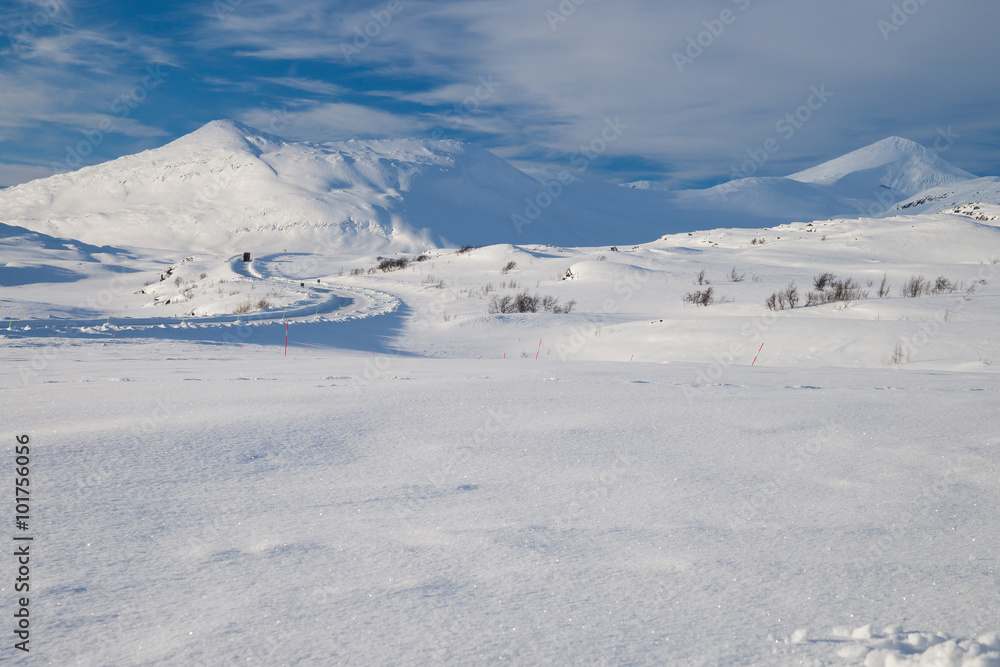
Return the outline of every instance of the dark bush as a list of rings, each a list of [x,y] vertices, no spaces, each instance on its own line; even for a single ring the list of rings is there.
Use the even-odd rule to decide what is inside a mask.
[[[700,290],[687,294],[684,298],[684,302],[693,304],[697,306],[707,306],[714,302],[714,288],[710,287],[705,290]]]
[[[570,301],[564,305],[560,305],[558,299],[551,296],[540,297],[536,294],[531,294],[526,289],[515,295],[494,295],[491,299],[488,311],[491,314],[518,313],[537,313],[540,307],[543,311],[559,314],[570,313],[575,306],[576,301]]]
[[[837,280],[832,274],[823,274],[814,279],[814,285],[823,284],[826,289],[813,291],[808,294],[807,305],[815,305],[834,302],[841,302],[848,303],[858,300],[868,298],[869,292],[862,289],[858,283],[851,278]]]
[[[396,259],[383,258],[375,268],[383,272],[387,272],[401,269],[405,269],[408,265],[410,260],[406,257],[394,258]]]
[[[829,272],[824,272],[814,278],[814,281],[813,285],[815,290],[820,291],[824,291],[828,284],[835,280],[836,276]]]
[[[910,280],[904,283],[901,292],[903,297],[915,298],[923,294],[927,294],[930,290],[930,283],[921,276],[917,276],[912,276]]]
[[[794,282],[790,282],[783,290],[772,293],[772,295],[766,299],[766,305],[768,309],[773,311],[782,310],[786,308],[794,309],[799,303],[799,295]]]

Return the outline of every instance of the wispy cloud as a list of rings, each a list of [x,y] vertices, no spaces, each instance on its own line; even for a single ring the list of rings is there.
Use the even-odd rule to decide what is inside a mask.
[[[974,173],[998,173],[1000,89],[983,80],[983,71],[1000,62],[1000,46],[992,35],[1000,21],[1000,5],[992,0],[919,3],[917,11],[898,13],[896,0],[845,0],[835,3],[794,0],[625,0],[581,3],[538,0],[219,0],[208,4],[184,0],[168,9],[147,6],[140,15],[121,7],[71,4],[64,0],[13,1],[0,8],[0,25],[9,37],[0,43],[0,138],[27,148],[39,126],[53,136],[81,131],[77,124],[111,113],[111,104],[134,86],[146,63],[168,63],[179,82],[157,92],[158,103],[138,105],[115,130],[138,141],[154,137],[161,126],[182,132],[214,118],[235,117],[268,130],[273,109],[287,109],[297,120],[282,133],[300,139],[358,136],[443,136],[473,140],[522,165],[563,166],[597,140],[607,119],[618,119],[629,127],[590,164],[591,173],[614,181],[634,174],[678,185],[719,183],[769,139],[780,135],[780,146],[755,175],[784,175],[891,135],[932,142],[939,127],[952,127],[964,137],[949,152],[947,159]],[[788,114],[802,116],[813,86],[826,86],[834,95],[787,136],[776,128]],[[484,97],[478,91],[484,76],[501,84]]]
[[[258,80],[265,82],[271,83],[285,87],[331,97],[338,97],[344,95],[349,89],[332,83],[317,80],[293,77],[263,77]]]
[[[267,130],[273,126],[278,134],[293,140],[331,141],[355,138],[394,138],[418,136],[428,128],[428,121],[406,116],[400,116],[375,108],[346,103],[319,103],[306,99],[290,100],[283,110],[263,109],[249,109],[238,114],[238,119],[246,124]],[[280,119],[279,123],[275,123],[276,118]]]
[[[970,63],[1000,62],[1000,53],[991,32],[1000,18],[1000,5],[982,0],[957,4],[927,3],[887,43],[878,22],[892,19],[893,3],[850,0],[838,3],[764,2],[757,0],[664,3],[641,0],[584,4],[514,0],[413,0],[353,59],[374,71],[387,67],[385,85],[394,99],[430,106],[453,105],[479,76],[491,72],[506,83],[490,110],[482,110],[481,131],[490,132],[489,115],[513,117],[511,123],[496,122],[496,128],[519,127],[516,136],[494,136],[497,145],[522,145],[569,153],[589,141],[607,116],[628,117],[631,128],[606,156],[653,155],[674,166],[674,182],[728,177],[729,166],[771,135],[778,120],[805,103],[811,85],[828,85],[837,98],[775,156],[767,173],[792,172],[818,153],[829,156],[891,134],[909,134],[918,141],[926,125],[975,123],[967,104],[956,104],[955,99],[996,100],[995,87],[983,86]],[[341,3],[332,8],[315,2],[291,3],[266,0],[244,14],[213,22],[213,34],[255,58],[305,58],[343,63],[342,45],[378,10],[379,4]],[[393,87],[393,75],[426,83],[416,92]],[[675,53],[692,61],[680,69]]]

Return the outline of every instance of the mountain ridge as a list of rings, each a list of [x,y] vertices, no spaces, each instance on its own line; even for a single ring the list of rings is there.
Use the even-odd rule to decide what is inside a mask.
[[[767,227],[787,222],[815,220],[854,213],[867,204],[856,195],[875,186],[880,213],[900,201],[921,181],[955,185],[973,176],[937,158],[920,145],[894,136],[786,178],[749,177],[703,190],[667,191],[647,182],[637,189],[615,187],[582,174],[544,170],[521,171],[482,147],[451,140],[401,139],[292,142],[233,120],[215,120],[165,146],[0,190],[0,220],[51,236],[72,238],[97,245],[138,246],[194,251],[231,252],[257,248],[349,250],[364,253],[392,251],[413,252],[434,246],[546,243],[571,247],[639,243],[670,233],[720,227]],[[893,190],[886,202],[880,184],[895,179],[905,191]]]

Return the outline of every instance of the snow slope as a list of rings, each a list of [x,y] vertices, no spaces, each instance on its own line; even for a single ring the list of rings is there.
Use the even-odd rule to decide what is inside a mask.
[[[615,187],[577,171],[521,171],[482,148],[452,141],[402,140],[333,142],[322,144],[290,142],[232,121],[215,121],[165,146],[0,191],[0,219],[42,233],[91,243],[163,248],[180,252],[267,253],[279,250],[372,253],[392,251],[414,252],[431,247],[470,245],[546,243],[564,246],[635,244],[669,233],[721,227],[762,227],[796,221],[808,221],[855,213],[880,213],[896,202],[927,187],[958,182],[972,176],[944,162],[913,142],[894,137],[787,178],[746,178],[703,190],[669,192],[650,186],[635,189]]]
[[[928,189],[944,185],[949,185],[976,178],[973,175],[946,162],[938,154],[915,142],[898,137],[891,137],[806,170],[787,176],[791,180],[830,187],[847,199],[860,200],[871,198],[872,193],[881,187],[900,195],[909,197]]]
[[[944,664],[982,667],[1000,664],[996,610],[1000,449],[995,434],[1000,349],[1000,228],[964,216],[940,214],[691,232],[612,250],[505,244],[470,250],[436,249],[399,271],[369,273],[377,257],[293,252],[259,256],[248,267],[232,256],[113,252],[8,228],[4,253],[17,246],[23,268],[78,259],[75,279],[0,288],[0,395],[5,433],[30,436],[32,497],[28,532],[32,536],[31,649],[24,664],[496,664]],[[794,280],[803,290],[821,270],[860,280],[889,278],[890,294],[771,313],[762,306],[766,295]],[[491,298],[524,290],[577,304],[567,313],[489,314]],[[914,275],[950,277],[956,289],[904,299],[900,286]],[[219,311],[250,294],[270,296],[280,307],[224,316]],[[683,304],[701,271],[721,299],[706,308]],[[14,613],[9,584],[0,591],[0,609]],[[189,290],[190,300],[162,302]]]
[[[161,148],[0,191],[0,217],[36,231],[94,242],[196,251],[234,252],[282,249],[374,252],[388,248],[413,251],[440,244],[495,243],[514,237],[527,242],[543,240],[565,244],[644,240],[662,233],[661,217],[650,208],[603,206],[597,211],[573,202],[557,183],[548,188],[482,148],[456,142],[420,140],[350,141],[319,144],[289,142],[232,121],[216,121]],[[513,215],[523,216],[528,224],[514,225]]]
[[[685,190],[676,192],[681,211],[704,213],[707,224],[700,228],[716,226],[751,226],[744,221],[753,221],[761,226],[785,222],[818,220],[838,216],[862,214],[867,217],[880,214],[899,202],[929,189],[947,186],[956,190],[977,177],[950,164],[933,151],[912,141],[898,137],[891,137],[814,167],[785,177],[753,177],[734,180],[705,190]],[[662,185],[644,180],[628,184],[629,189],[662,192],[666,190]]]
[[[901,211],[907,214],[930,213],[953,211],[960,207],[977,205],[990,211],[989,215],[996,215],[996,210],[1000,205],[1000,177],[986,177],[929,189],[893,206],[890,215]]]
[[[508,241],[478,248],[424,247],[435,237],[390,216],[446,207],[455,192],[498,191],[494,158],[456,145],[374,141],[304,147],[218,123],[190,145],[138,156],[116,186],[107,165],[23,186],[5,203],[35,210],[39,226],[166,243],[165,249],[96,245],[4,224],[0,230],[0,397],[8,460],[14,462],[14,434],[30,437],[30,510],[22,535],[31,540],[30,654],[0,646],[0,659],[32,664],[497,664],[1000,665],[996,607],[1000,452],[996,432],[1000,362],[1000,224],[975,206],[954,211],[718,228],[697,225],[726,210],[684,202],[685,195],[580,184],[557,199],[606,217],[623,195],[636,210],[683,211],[673,223],[685,231],[588,248],[523,242],[498,229]],[[235,218],[200,218],[194,230],[153,214],[185,207],[208,173],[238,172],[212,206],[252,201],[279,216],[313,195],[317,211],[385,211],[387,225],[234,229]],[[858,284],[856,299],[806,305],[815,278],[825,271]],[[496,313],[496,304],[517,296],[547,298],[549,311]],[[829,186],[764,182],[757,189],[795,199]],[[227,247],[254,237],[274,243],[247,263]],[[764,300],[792,286],[799,292],[798,307],[771,312]],[[13,558],[7,558],[0,610],[14,614]],[[692,305],[686,297],[710,289],[710,306]],[[509,193],[529,175],[513,170]],[[604,227],[612,237],[639,226]]]

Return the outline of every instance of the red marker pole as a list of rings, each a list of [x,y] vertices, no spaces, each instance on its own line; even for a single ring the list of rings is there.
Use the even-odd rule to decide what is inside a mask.
[[[538,350],[536,353],[536,359],[535,359],[537,362],[540,352],[540,348],[542,344],[542,339],[540,339],[539,344]]]
[[[764,345],[763,341],[751,365],[754,366],[759,354],[762,349]]]

